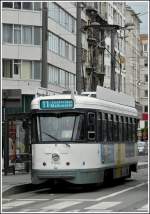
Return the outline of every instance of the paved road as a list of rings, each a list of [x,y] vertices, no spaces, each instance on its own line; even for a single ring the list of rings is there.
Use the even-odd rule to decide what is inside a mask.
[[[148,180],[147,169],[142,169],[137,173],[133,173],[131,178],[125,181],[115,182],[109,185],[103,185],[100,187],[94,188],[92,187],[83,189],[79,187],[60,185],[62,186],[56,185],[54,189],[46,186],[41,189],[29,191],[21,192],[22,193],[12,195],[8,197],[3,198],[2,209],[3,207],[3,212],[26,212],[24,213],[31,212],[92,212],[133,212],[148,212],[148,186],[147,182]]]

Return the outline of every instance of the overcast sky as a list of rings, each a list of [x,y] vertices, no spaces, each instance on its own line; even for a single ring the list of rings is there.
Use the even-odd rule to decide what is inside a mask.
[[[148,2],[143,1],[139,2],[131,1],[130,2],[126,2],[127,5],[131,6],[133,10],[137,13],[142,13],[138,15],[140,16],[139,17],[142,22],[140,25],[140,33],[146,33],[147,35],[148,31],[148,26],[149,10],[148,12],[149,7]]]

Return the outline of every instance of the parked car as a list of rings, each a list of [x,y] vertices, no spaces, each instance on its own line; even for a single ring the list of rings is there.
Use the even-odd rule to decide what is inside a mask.
[[[137,144],[138,150],[138,154],[141,155],[147,155],[148,153],[148,143],[144,141],[138,141]]]

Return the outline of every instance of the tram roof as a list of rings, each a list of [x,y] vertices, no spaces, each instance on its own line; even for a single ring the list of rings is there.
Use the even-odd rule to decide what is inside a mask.
[[[137,116],[137,111],[135,107],[128,106],[126,105],[122,105],[117,103],[111,102],[96,98],[91,97],[75,95],[73,96],[69,94],[69,95],[62,94],[62,95],[45,96],[41,96],[34,99],[31,104],[31,109],[39,109],[40,111],[40,101],[43,100],[64,100],[73,99],[74,103],[74,109],[98,109],[103,111],[107,111],[107,112],[123,114],[128,115]]]

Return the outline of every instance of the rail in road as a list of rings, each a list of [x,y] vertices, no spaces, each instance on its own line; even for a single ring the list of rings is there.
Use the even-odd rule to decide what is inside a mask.
[[[133,174],[133,177],[124,181],[114,182],[109,185],[103,185],[97,188],[90,188],[86,189],[70,187],[61,186],[57,186],[53,189],[48,187],[41,189],[24,192],[3,198],[3,202],[2,207],[4,212],[141,212],[148,212],[148,192],[147,173],[147,169],[142,169],[137,173]]]

